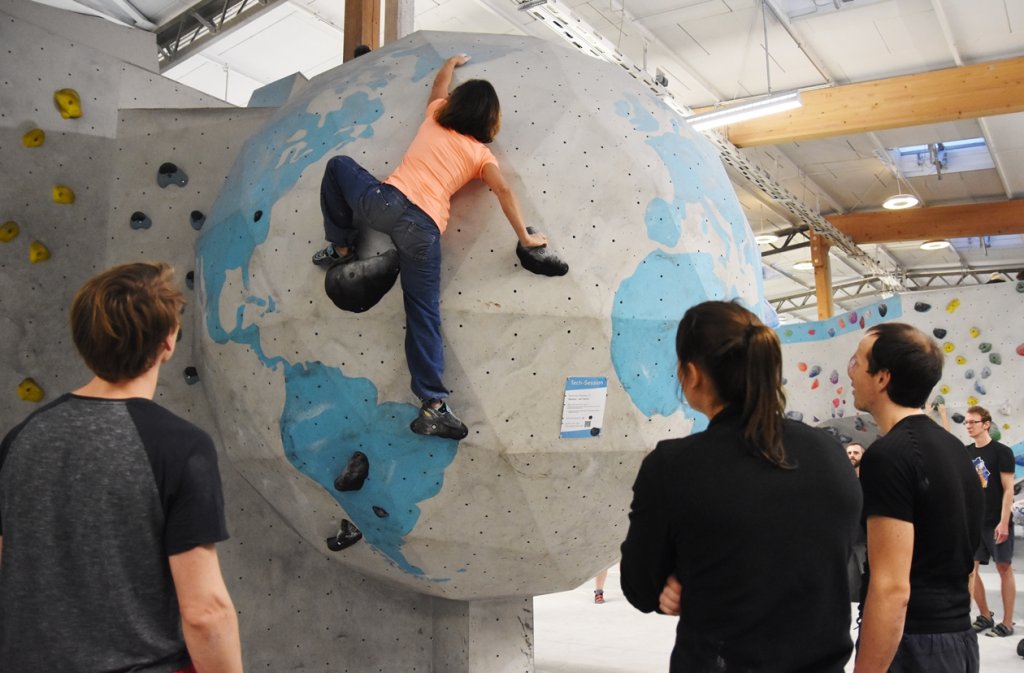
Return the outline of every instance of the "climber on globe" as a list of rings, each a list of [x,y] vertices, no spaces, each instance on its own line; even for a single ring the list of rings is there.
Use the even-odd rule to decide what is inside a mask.
[[[362,224],[389,235],[397,248],[407,324],[405,346],[412,390],[422,402],[419,414],[410,426],[413,432],[459,440],[468,435],[468,429],[446,404],[449,391],[443,382],[444,362],[440,309],[441,236],[447,227],[451,196],[471,180],[480,178],[495,194],[523,249],[537,249],[547,244],[545,235],[527,230],[516,197],[487,146],[500,130],[500,104],[493,86],[485,80],[468,80],[448,93],[454,69],[470,61],[468,55],[462,54],[447,58],[434,79],[423,122],[395,172],[381,182],[348,156],[335,156],[328,162],[320,191],[327,246],[313,255],[313,264],[325,267],[357,261],[356,245]]]

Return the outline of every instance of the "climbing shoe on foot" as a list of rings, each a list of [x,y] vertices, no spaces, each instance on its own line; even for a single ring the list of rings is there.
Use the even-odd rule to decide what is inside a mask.
[[[354,247],[350,247],[350,251],[347,255],[341,256],[335,249],[334,244],[328,244],[326,247],[316,252],[312,257],[312,263],[317,266],[328,267],[341,263],[345,263],[356,260],[357,256]]]
[[[1013,626],[1008,626],[1003,623],[999,623],[984,635],[991,637],[1006,637],[1011,635],[1015,632]]]
[[[994,613],[990,612],[988,616],[979,615],[972,625],[972,630],[976,633],[992,628],[995,625],[993,617]]]
[[[410,427],[413,432],[421,435],[434,436],[458,440],[465,438],[468,434],[468,428],[451,411],[443,401],[436,410],[432,405],[437,400],[429,400],[424,402],[416,419],[411,423]]]

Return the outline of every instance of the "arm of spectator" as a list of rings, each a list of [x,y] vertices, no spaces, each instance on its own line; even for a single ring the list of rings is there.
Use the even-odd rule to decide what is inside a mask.
[[[1014,472],[1000,472],[1000,477],[1003,490],[1003,494],[1001,506],[1001,517],[995,529],[995,540],[996,544],[1000,544],[1006,541],[1009,536],[1009,527],[1014,494]]]
[[[223,579],[214,545],[202,545],[182,553],[169,556],[169,562],[181,612],[183,632],[187,648],[194,667],[201,673],[243,673],[238,621],[236,613]]]
[[[670,533],[668,514],[661,502],[659,479],[658,452],[653,452],[644,459],[633,487],[633,496],[629,516],[629,526],[625,540],[621,546],[620,583],[624,595],[631,604],[642,612],[660,611],[661,595],[675,567],[675,552]]]
[[[861,626],[859,648],[853,673],[885,673],[892,662],[902,637],[910,591],[910,570],[913,552],[914,532],[913,523],[889,517],[871,516],[867,521],[868,564],[871,571]]]
[[[945,404],[937,404],[936,409],[938,413],[943,427],[947,432],[950,431],[950,424]]]

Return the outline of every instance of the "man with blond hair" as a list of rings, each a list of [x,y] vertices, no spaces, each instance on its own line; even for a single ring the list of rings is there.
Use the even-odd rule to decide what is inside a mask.
[[[975,405],[966,410],[964,425],[968,435],[973,441],[965,446],[974,464],[985,495],[985,503],[980,544],[975,552],[972,594],[980,612],[972,627],[976,632],[985,632],[986,636],[1005,637],[1014,634],[1013,613],[1016,589],[1012,566],[1014,539],[1011,509],[1013,498],[1015,463],[1012,448],[992,439],[989,432],[992,422],[991,415],[985,408]],[[1000,578],[1003,615],[1002,622],[995,623],[993,614],[989,609],[983,582],[978,572],[979,565],[988,563],[993,558]]]
[[[227,539],[222,492],[213,442],[206,433],[153,402],[160,368],[174,354],[183,299],[166,264],[135,263],[115,267],[88,280],[74,298],[70,315],[72,339],[94,378],[35,412],[7,434],[0,445],[0,670],[15,673],[62,671],[129,671],[143,673],[242,673],[237,617],[222,576],[214,543]]]

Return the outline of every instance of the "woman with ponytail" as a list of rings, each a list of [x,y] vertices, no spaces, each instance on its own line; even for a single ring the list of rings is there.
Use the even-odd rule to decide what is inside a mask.
[[[640,611],[679,615],[676,644],[671,657],[670,673],[710,672],[721,673],[841,673],[852,651],[847,562],[855,535],[862,501],[859,484],[840,444],[828,434],[784,417],[781,347],[775,332],[737,303],[710,301],[689,308],[679,324],[676,340],[679,383],[689,405],[709,418],[708,429],[684,438],[663,441],[644,459],[635,483],[628,535],[622,546],[621,583],[626,598]]]

